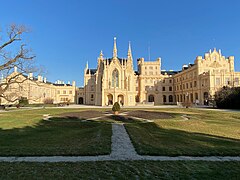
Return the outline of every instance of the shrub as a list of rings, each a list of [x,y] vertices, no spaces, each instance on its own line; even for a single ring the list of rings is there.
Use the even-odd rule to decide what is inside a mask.
[[[115,111],[120,111],[121,107],[120,109],[120,104],[117,102],[115,102],[112,108],[112,111],[117,112]]]
[[[19,106],[25,106],[29,104],[28,99],[25,97],[20,97],[19,102]]]
[[[223,88],[216,92],[215,95],[216,106],[219,108],[232,109],[240,109],[240,87],[231,87],[233,88],[227,87],[223,87]]]
[[[45,98],[44,100],[44,104],[53,104],[54,99],[52,98]]]

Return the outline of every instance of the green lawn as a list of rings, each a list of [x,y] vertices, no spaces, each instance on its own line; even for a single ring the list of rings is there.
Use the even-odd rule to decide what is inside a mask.
[[[167,155],[171,156],[186,155],[192,156],[225,155],[240,156],[240,113],[221,112],[191,109],[162,109],[154,111],[160,111],[171,114],[174,119],[162,119],[156,120],[152,123],[141,123],[137,121],[125,124],[125,126],[136,149],[139,154],[158,155]],[[183,114],[188,116],[190,120],[185,120],[181,117]]]
[[[202,179],[214,179],[218,180],[223,179],[236,179],[236,180],[240,178],[240,162],[207,162],[203,161],[195,162],[186,162],[173,161],[169,162],[151,161],[117,161],[113,162],[91,162],[69,163],[0,163],[0,179]]]
[[[125,126],[136,149],[139,154],[156,155],[167,155],[172,156],[185,155],[194,156],[217,155],[223,155],[240,156],[240,113],[224,112],[180,108],[178,109],[145,109],[145,111],[154,111],[156,116],[152,115],[154,122],[150,123],[144,123],[140,121],[136,121],[131,119],[124,119]],[[45,109],[15,111],[4,113],[0,113],[0,156],[21,155],[84,155],[109,154],[111,150],[111,124],[107,122],[119,121],[123,121],[122,118],[106,120],[98,120],[98,122],[82,122],[78,119],[74,118],[61,119],[63,118],[56,118],[51,121],[42,121],[43,114],[48,114],[56,116],[60,114],[85,111],[85,115],[90,113],[88,109],[67,109],[47,108]],[[162,112],[166,115],[169,114],[171,118],[165,119],[157,119],[158,112]],[[189,120],[184,120],[181,116],[186,114]],[[98,111],[104,111],[107,109],[98,109]],[[132,109],[126,110],[123,111],[134,111]]]
[[[29,155],[33,156],[42,155],[89,155],[110,154],[111,150],[111,136],[112,132],[111,128],[111,124],[106,123],[88,122],[82,122],[76,118],[54,118],[49,121],[41,120],[43,114],[59,114],[65,112],[69,112],[74,111],[67,109],[42,109],[40,110],[31,110],[14,112],[2,113],[0,115],[0,152],[0,156],[22,156]]]

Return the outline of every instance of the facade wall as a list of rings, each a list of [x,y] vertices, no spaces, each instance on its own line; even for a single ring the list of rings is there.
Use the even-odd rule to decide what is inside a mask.
[[[43,104],[45,99],[50,98],[54,100],[54,103],[75,103],[76,101],[76,89],[75,82],[73,82],[73,85],[65,84],[55,84],[44,81],[43,78],[38,77],[38,79],[35,79],[27,77],[21,75],[17,77],[21,83],[15,83],[11,84],[7,91],[4,93],[9,96],[7,97],[11,97],[13,98],[9,98],[13,100],[17,98],[23,97],[28,99],[30,104]],[[1,104],[14,104],[18,102],[18,101],[11,102],[3,98],[0,99]]]
[[[234,72],[234,57],[232,56],[226,58],[222,56],[221,51],[214,50],[204,54],[204,58],[199,55],[194,62],[194,64],[184,65],[181,71],[167,71],[161,70],[161,59],[159,58],[155,61],[146,61],[142,58],[138,59],[138,71],[134,73],[132,61],[131,49],[129,45],[128,56],[126,59],[121,59],[116,56],[116,43],[114,41],[113,58],[104,59],[101,51],[98,61],[98,65],[97,69],[93,69],[85,68],[84,84],[85,94],[84,98],[86,104],[98,105],[102,106],[109,105],[117,101],[126,105],[134,106],[139,104],[146,105],[174,104],[181,103],[188,103],[205,104],[214,98],[215,92],[224,86],[229,86],[234,87],[239,86],[240,72]],[[118,80],[118,85],[113,86],[113,73],[115,69],[119,73]]]

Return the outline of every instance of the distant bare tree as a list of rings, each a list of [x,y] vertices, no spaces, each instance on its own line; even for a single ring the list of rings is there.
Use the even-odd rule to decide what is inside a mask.
[[[22,83],[28,79],[26,74],[34,72],[37,70],[34,66],[33,59],[34,61],[35,56],[23,41],[23,36],[29,31],[25,26],[12,24],[7,29],[6,33],[1,32],[0,37],[0,105],[1,103],[1,98],[2,98],[10,102],[15,102],[19,98],[18,91],[20,89]],[[14,90],[10,91],[12,87]],[[19,86],[19,88],[15,87]]]

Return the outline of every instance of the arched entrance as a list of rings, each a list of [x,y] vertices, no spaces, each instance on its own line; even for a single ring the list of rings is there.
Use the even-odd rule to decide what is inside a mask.
[[[79,97],[78,104],[83,104],[83,97]]]
[[[154,102],[154,95],[149,95],[148,98],[148,102]]]
[[[123,106],[124,104],[124,96],[122,95],[118,95],[118,100],[119,104]]]
[[[107,95],[107,105],[113,105],[113,96],[114,95],[111,94]]]

